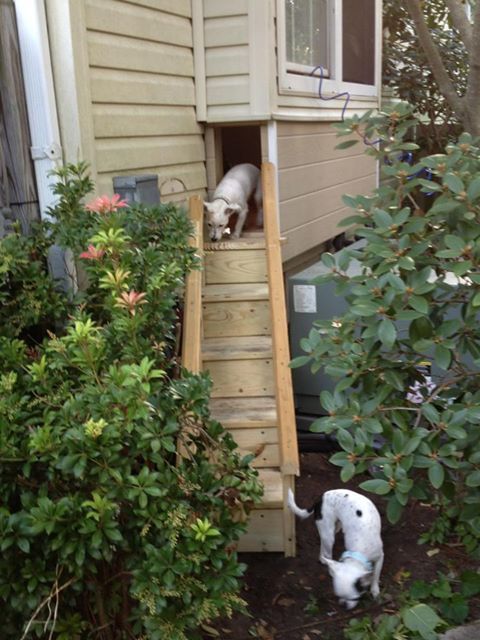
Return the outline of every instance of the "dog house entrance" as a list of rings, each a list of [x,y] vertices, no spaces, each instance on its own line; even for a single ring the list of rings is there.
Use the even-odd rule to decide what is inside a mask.
[[[207,142],[210,137],[212,145],[207,144],[207,153],[214,162],[207,162],[208,186],[210,196],[213,192],[216,186],[226,172],[236,165],[244,163],[250,163],[260,168],[262,160],[261,129],[260,125],[241,125],[235,126],[214,127],[207,134]],[[249,213],[243,231],[251,231],[258,230],[257,221],[257,213],[255,205],[252,199],[249,203]]]

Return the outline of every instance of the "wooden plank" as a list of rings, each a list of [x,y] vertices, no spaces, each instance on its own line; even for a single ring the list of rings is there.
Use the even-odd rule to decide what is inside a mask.
[[[308,165],[331,160],[333,158],[339,158],[348,157],[354,155],[352,148],[341,150],[335,148],[338,143],[338,137],[334,131],[329,134],[322,133],[318,134],[306,133],[302,135],[283,138],[278,137],[278,164],[279,170],[292,167]],[[373,160],[367,158],[364,154],[361,145],[358,148],[358,157],[359,161],[364,161],[373,162]]]
[[[214,337],[237,336],[254,336],[269,335],[271,330],[269,301],[259,300],[261,301],[230,301],[210,303],[203,303],[204,334],[206,338]]]
[[[213,302],[229,300],[233,300],[237,301],[244,300],[268,300],[268,287],[266,283],[258,284],[254,283],[248,284],[234,284],[208,285],[204,287],[203,298],[203,302]]]
[[[94,104],[93,109],[95,135],[97,139],[106,138],[153,136],[170,135],[182,135],[195,134],[202,135],[202,127],[196,120],[194,106],[145,105],[125,104]]]
[[[214,337],[204,338],[202,346],[202,358],[204,362],[212,360],[226,360],[247,359],[272,358],[272,341],[270,336],[250,336],[240,336],[221,338]]]
[[[250,514],[247,532],[239,539],[238,548],[238,552],[281,552],[284,550],[283,529],[283,516],[282,509],[268,510],[255,510]]]
[[[182,345],[182,366],[197,374],[201,369],[201,302],[202,274],[201,270],[197,269],[192,271],[188,274],[185,289],[184,314]],[[198,196],[190,198],[190,216],[194,230],[193,234],[190,239],[190,243],[195,249],[197,254],[201,257],[203,241],[203,202]]]
[[[170,75],[193,77],[193,58],[190,48],[180,47],[169,44],[133,39],[117,35],[89,31],[87,35],[89,58],[90,65],[98,67],[127,70],[132,70]]]
[[[288,507],[287,500],[288,490],[291,489],[294,493],[295,487],[295,478],[291,475],[287,475],[283,477],[283,490],[284,500],[283,519],[284,541],[284,553],[286,557],[294,557],[296,554],[296,525],[295,516]]]
[[[220,251],[233,250],[238,251],[256,249],[260,249],[265,250],[265,241],[262,235],[251,233],[253,232],[245,232],[241,237],[237,239],[226,236],[220,241],[213,242],[211,241],[204,242],[204,249],[206,252],[215,251]]]
[[[288,366],[290,359],[285,295],[283,281],[282,261],[276,196],[275,169],[273,163],[263,163],[262,168],[262,184],[264,215],[264,228],[267,245],[268,279],[269,283],[272,324],[272,334],[274,350],[274,363],[275,391],[279,421],[282,468],[283,473],[289,475],[298,475],[299,469],[298,447],[291,372]]]
[[[267,282],[267,274],[266,261],[264,251],[256,250],[246,250],[242,251],[227,251],[214,253],[208,252],[205,253],[205,279],[206,284],[247,283],[258,283]]]
[[[267,429],[237,429],[230,432],[239,448],[241,455],[255,455],[252,465],[257,468],[268,467],[279,467],[280,463],[280,455],[278,443],[278,432],[276,428],[269,428]]]
[[[212,361],[205,367],[210,373],[213,384],[211,398],[226,397],[269,396],[273,395],[275,391],[273,375],[273,367],[271,359],[259,360]]]
[[[201,136],[165,136],[163,137],[135,139],[137,138],[99,140],[96,145],[97,151],[97,162],[98,170],[104,172],[115,171],[119,172],[132,169],[143,169],[149,167],[175,165],[202,161],[204,152]]]
[[[211,399],[210,408],[212,417],[224,425],[228,429],[242,428],[271,427],[276,426],[278,422],[276,406],[276,399],[272,396],[264,396],[266,397],[224,398]]]
[[[146,74],[133,71],[126,71],[95,68],[91,68],[91,90],[93,102],[106,103],[173,105],[180,105],[187,106],[194,105],[194,92],[193,79],[189,78],[154,74]]]
[[[281,472],[277,469],[259,469],[259,479],[263,486],[264,491],[261,508],[264,509],[274,509],[283,506],[284,497],[283,488],[283,478]]]
[[[186,47],[192,47],[192,31],[190,17],[183,17],[142,6],[124,3],[120,3],[115,0],[86,0],[86,20],[88,29],[117,34],[141,39],[173,44]]]
[[[34,171],[30,153],[30,135],[17,31],[13,0],[1,0],[0,5],[0,168],[0,208],[10,209],[13,217],[20,222],[24,233],[28,231],[31,222],[39,218],[39,208]]]

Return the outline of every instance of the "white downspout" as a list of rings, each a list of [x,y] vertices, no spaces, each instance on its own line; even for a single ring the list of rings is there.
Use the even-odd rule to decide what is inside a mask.
[[[41,218],[48,219],[47,209],[55,205],[56,199],[50,188],[55,179],[49,175],[51,171],[59,167],[62,161],[62,154],[48,36],[44,0],[14,0],[29,123],[31,140],[31,154],[34,164]],[[75,286],[75,277],[72,263],[58,247],[53,247],[50,256],[50,266],[53,277],[66,280],[67,287]]]
[[[26,97],[32,147],[31,152],[34,165],[42,220],[47,217],[46,209],[56,202],[49,186],[53,179],[48,177],[49,172],[59,166],[62,156],[54,89],[45,11],[43,0],[14,0]]]

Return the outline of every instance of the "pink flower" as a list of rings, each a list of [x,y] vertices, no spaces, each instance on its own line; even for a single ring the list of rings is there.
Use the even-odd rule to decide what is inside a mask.
[[[110,198],[109,196],[105,195],[96,198],[89,204],[85,205],[85,210],[103,215],[109,213],[116,212],[118,208],[120,208],[128,206],[128,202],[125,200],[120,200],[121,196],[119,194],[115,194]]]
[[[136,309],[134,308],[138,305],[144,304],[148,301],[145,300],[146,293],[140,293],[133,290],[129,290],[131,291],[121,293],[116,299],[117,306],[126,308],[131,315],[135,315]]]
[[[100,260],[106,252],[102,249],[98,249],[93,245],[89,245],[88,247],[88,251],[81,253],[79,257],[84,259],[93,260]]]

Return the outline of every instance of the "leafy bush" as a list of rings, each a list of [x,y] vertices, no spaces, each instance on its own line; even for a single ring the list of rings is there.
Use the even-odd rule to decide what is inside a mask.
[[[344,633],[346,640],[370,640],[374,638],[381,640],[390,640],[398,638],[404,640],[418,640],[422,638],[426,640],[433,640],[439,637],[437,632],[442,628],[451,627],[465,622],[470,614],[470,599],[480,594],[480,574],[472,571],[463,571],[456,580],[450,579],[441,574],[438,579],[430,583],[416,580],[402,597],[403,603],[398,613],[392,615],[384,614],[373,620],[367,616],[360,619],[352,619]]]
[[[88,287],[80,293],[62,327],[33,347],[20,337],[12,339],[10,326],[3,317],[0,327],[0,378],[2,410],[0,416],[0,598],[2,605],[2,638],[114,639],[141,638],[181,640],[195,638],[201,625],[243,605],[237,593],[243,568],[233,548],[245,526],[246,513],[261,493],[255,472],[236,454],[234,441],[208,414],[210,383],[207,377],[178,370],[175,345],[178,302],[185,275],[196,263],[188,242],[190,227],[185,214],[172,205],[125,208],[118,198],[95,200],[89,208],[80,203],[91,186],[83,165],[60,170],[56,190],[60,198],[50,230],[51,237],[74,252],[87,274]],[[183,456],[177,454],[177,442],[181,443]],[[31,322],[26,308],[24,324]],[[0,252],[13,241],[6,239]]]
[[[480,328],[478,317],[480,302],[480,150],[473,139],[465,134],[443,154],[426,157],[412,166],[401,159],[404,153],[415,151],[417,146],[406,138],[416,122],[408,105],[398,105],[372,118],[371,113],[340,125],[341,135],[356,134],[368,143],[368,152],[379,159],[385,181],[371,196],[345,197],[345,202],[356,210],[343,224],[356,225],[355,233],[366,242],[363,250],[344,249],[336,258],[326,253],[323,260],[337,286],[337,293],[348,301],[348,311],[343,317],[316,323],[301,345],[307,355],[297,358],[292,367],[310,363],[314,372],[322,368],[338,380],[333,394],[323,390],[320,398],[327,415],[314,423],[314,430],[335,434],[343,451],[334,454],[331,461],[340,467],[343,481],[370,470],[374,477],[361,484],[364,489],[388,497],[387,514],[390,521],[397,521],[411,496],[439,505],[442,517],[454,525],[470,551],[479,554],[480,524],[480,429],[480,393],[479,388]],[[359,262],[361,273],[351,279],[346,272],[353,257]],[[429,210],[422,209],[416,199],[419,192],[431,194]],[[426,169],[433,177],[427,181]],[[430,367],[433,379],[428,381]]]

